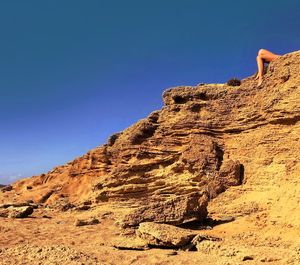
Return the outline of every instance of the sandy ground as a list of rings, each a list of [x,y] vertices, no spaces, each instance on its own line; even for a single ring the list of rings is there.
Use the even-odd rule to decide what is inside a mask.
[[[132,264],[237,264],[300,264],[300,239],[299,226],[293,226],[282,223],[282,216],[275,216],[270,219],[271,211],[250,200],[244,201],[245,196],[258,196],[261,191],[250,189],[246,185],[232,188],[220,196],[218,200],[212,202],[210,207],[211,217],[218,218],[229,214],[235,216],[235,220],[214,226],[212,230],[199,230],[199,232],[221,237],[222,241],[218,242],[208,241],[203,241],[198,251],[176,251],[168,249],[151,249],[143,251],[133,250],[119,250],[113,247],[115,241],[122,238],[121,230],[115,225],[118,214],[107,214],[110,209],[103,205],[88,211],[80,212],[71,211],[65,212],[44,208],[37,209],[30,218],[20,219],[0,218],[0,264]],[[100,224],[78,227],[74,225],[76,219],[85,219],[92,216],[100,219]],[[296,220],[300,216],[290,216],[291,220]],[[266,193],[263,197],[268,197]]]
[[[300,265],[300,180],[297,173],[300,169],[296,167],[288,176],[282,163],[274,161],[268,166],[255,168],[255,174],[241,186],[231,187],[208,204],[209,216],[215,220],[232,216],[235,220],[220,222],[209,230],[198,230],[199,233],[220,237],[223,241],[203,241],[200,245],[198,251],[188,251],[165,249],[151,249],[142,251],[134,250],[118,250],[113,245],[120,240],[130,241],[116,225],[121,213],[125,210],[105,203],[101,205],[94,205],[90,210],[84,211],[71,210],[64,212],[50,208],[37,208],[31,217],[23,219],[0,218],[0,264],[71,264],[111,264],[115,265],[138,264],[184,264],[232,265],[237,264],[287,264]],[[99,218],[100,224],[76,227],[74,224],[77,219],[87,219],[91,217]],[[0,199],[9,200],[9,193],[4,193]],[[252,172],[247,172],[250,176]]]

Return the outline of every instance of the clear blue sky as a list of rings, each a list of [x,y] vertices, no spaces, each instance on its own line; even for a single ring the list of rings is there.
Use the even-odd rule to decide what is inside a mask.
[[[300,49],[300,0],[247,1],[155,0],[148,1],[134,0],[89,0],[15,1],[1,1],[0,11],[0,183],[8,183],[16,179],[46,172],[55,166],[69,161],[95,147],[104,143],[112,133],[123,130],[140,119],[146,117],[149,113],[162,107],[161,93],[167,88],[180,85],[194,85],[201,82],[210,83],[224,82],[234,76],[242,78],[252,74],[256,71],[255,59],[257,50],[262,47],[280,54]]]

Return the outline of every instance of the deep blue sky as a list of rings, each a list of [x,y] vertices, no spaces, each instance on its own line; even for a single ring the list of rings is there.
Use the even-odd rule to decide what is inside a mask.
[[[247,1],[155,0],[148,1],[134,0],[123,1],[104,0],[14,1],[1,1],[0,9],[0,183],[8,183],[16,179],[46,172],[55,166],[69,161],[95,147],[104,143],[111,134],[124,129],[150,113],[162,107],[161,93],[167,88],[180,85],[194,85],[201,82],[210,83],[224,82],[234,76],[242,78],[252,74],[256,71],[255,59],[257,50],[262,47],[280,54],[300,49],[300,0]]]

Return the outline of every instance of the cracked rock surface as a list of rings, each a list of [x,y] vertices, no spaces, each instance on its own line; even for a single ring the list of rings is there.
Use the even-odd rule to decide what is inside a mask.
[[[111,135],[106,143],[71,161],[44,174],[20,180],[8,186],[0,186],[0,204],[9,206],[0,208],[0,233],[0,255],[6,257],[5,261],[18,259],[17,251],[22,243],[27,246],[22,253],[31,261],[30,255],[37,249],[32,244],[60,246],[61,242],[72,248],[86,251],[87,255],[70,250],[70,260],[73,254],[78,257],[78,262],[90,260],[93,265],[95,255],[100,264],[121,264],[156,264],[163,260],[167,264],[226,264],[229,257],[237,264],[245,259],[248,265],[267,261],[273,264],[299,264],[300,238],[299,178],[300,170],[299,158],[300,148],[300,50],[282,56],[270,63],[262,86],[258,87],[254,76],[243,79],[240,86],[229,86],[225,84],[206,84],[176,87],[165,90],[163,94],[164,104],[160,110],[156,110],[123,131]],[[152,226],[161,225],[186,226],[192,221],[198,225],[194,230],[200,230],[207,217],[213,219],[211,229],[206,231],[204,236],[220,237],[223,241],[201,240],[194,242],[199,255],[180,253],[166,258],[162,249],[143,254],[121,252],[112,254],[110,247],[115,239],[121,249],[148,249],[141,237],[130,245],[129,240],[143,224],[152,222]],[[32,218],[16,219],[7,218],[9,207],[28,207],[39,204],[32,214]],[[154,242],[164,242],[180,242],[180,238],[162,239],[170,234],[152,234]],[[74,227],[75,220],[88,220],[98,218],[100,223],[96,225]],[[42,252],[54,256],[51,248],[41,246]],[[67,259],[60,264],[78,264]],[[234,217],[227,220],[224,216]]]

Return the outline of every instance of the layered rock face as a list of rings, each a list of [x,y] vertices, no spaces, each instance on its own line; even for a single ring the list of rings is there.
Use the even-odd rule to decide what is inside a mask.
[[[222,84],[215,84],[178,87],[166,90],[163,94],[164,105],[161,110],[152,112],[148,117],[139,121],[122,132],[112,135],[105,144],[92,150],[85,155],[42,175],[16,182],[11,192],[18,194],[16,198],[28,199],[54,205],[60,201],[67,201],[75,203],[91,200],[95,203],[105,203],[130,210],[123,220],[124,226],[135,226],[142,222],[151,221],[172,224],[179,224],[193,220],[201,220],[206,217],[208,201],[230,187],[260,178],[267,174],[278,174],[292,180],[300,171],[298,160],[300,148],[299,140],[300,126],[298,122],[300,118],[300,52],[294,52],[280,57],[270,64],[261,87],[257,87],[253,76],[245,79],[239,87],[232,87]]]

